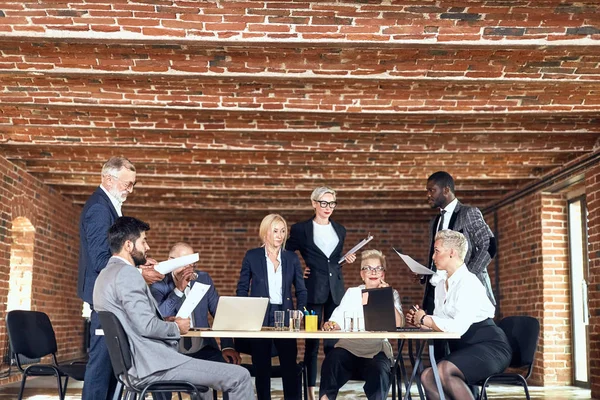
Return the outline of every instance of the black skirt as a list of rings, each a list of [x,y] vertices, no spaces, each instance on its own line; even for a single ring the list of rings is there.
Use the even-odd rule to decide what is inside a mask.
[[[486,378],[490,375],[503,372],[509,366],[512,356],[512,350],[504,331],[495,325],[494,321],[489,318],[481,322],[472,324],[465,334],[464,333],[460,339],[448,341],[450,350],[450,354],[445,359],[457,366],[464,375],[467,383],[474,384]]]

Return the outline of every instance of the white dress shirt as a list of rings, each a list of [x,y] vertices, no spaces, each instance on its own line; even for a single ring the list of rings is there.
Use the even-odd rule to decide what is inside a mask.
[[[480,322],[488,318],[494,318],[495,308],[488,298],[484,287],[478,278],[468,270],[464,262],[454,273],[451,277],[444,279],[447,275],[445,271],[440,271],[432,277],[431,282],[435,287],[435,306],[432,318],[437,326],[443,331],[457,333],[463,335],[473,323]],[[446,289],[446,279],[448,283],[448,289]]]
[[[449,226],[450,220],[455,209],[458,203],[458,199],[456,198],[451,202],[444,208],[442,209],[445,211],[443,225],[440,230],[444,230],[449,229]],[[439,226],[439,220],[438,222],[438,228]]]
[[[282,304],[282,275],[281,254],[281,250],[278,252],[277,259],[279,266],[276,271],[273,263],[270,259],[267,252],[265,247],[265,253],[267,269],[269,291],[270,303],[273,304]]]
[[[330,256],[337,246],[339,242],[339,238],[333,227],[331,223],[329,223],[326,225],[321,225],[313,220],[313,240],[316,246],[329,258]]]
[[[100,186],[100,187],[105,193],[109,198],[117,213],[120,218],[122,216],[122,212],[121,210],[122,206],[122,202],[121,202],[117,199],[105,188],[101,185]]]

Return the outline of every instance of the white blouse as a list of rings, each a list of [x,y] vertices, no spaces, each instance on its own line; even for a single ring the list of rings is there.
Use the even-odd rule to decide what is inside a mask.
[[[326,225],[321,225],[317,223],[313,219],[313,240],[316,246],[329,258],[337,246],[339,242],[339,238],[333,227],[333,226],[330,222]]]
[[[281,256],[281,249],[278,253],[277,258],[279,266],[275,272],[275,266],[269,257],[265,247],[265,253],[267,270],[267,274],[269,290],[270,304],[282,304],[283,300],[282,295],[282,279]]]
[[[493,318],[495,313],[495,308],[488,298],[484,287],[478,278],[468,270],[464,263],[454,273],[450,278],[444,279],[448,276],[445,271],[440,271],[436,274],[438,279],[432,278],[432,285],[437,280],[437,285],[435,285],[435,306],[432,318],[437,326],[443,331],[464,334],[469,328],[474,323],[480,322],[488,318]],[[446,279],[448,283],[448,289],[446,290]]]

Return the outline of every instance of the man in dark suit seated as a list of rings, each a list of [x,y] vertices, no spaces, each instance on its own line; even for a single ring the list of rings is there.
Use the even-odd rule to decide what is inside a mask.
[[[178,312],[194,284],[199,283],[211,286],[194,310],[191,317],[191,327],[209,328],[208,313],[214,317],[219,299],[219,295],[209,274],[195,269],[196,264],[190,264],[177,269],[160,281],[153,284],[150,288],[153,296],[163,317],[175,316]],[[221,338],[222,351],[214,338],[199,338],[195,337],[181,339],[179,347],[180,352],[194,358],[212,361],[240,364],[241,358],[239,354],[234,348],[233,340],[229,338]],[[169,253],[169,259],[195,254],[193,248],[187,243],[179,242],[172,247]],[[227,398],[227,392],[224,397]]]
[[[231,400],[245,400],[254,399],[254,392],[250,375],[247,370],[240,366],[195,359],[179,353],[176,347],[181,335],[188,332],[190,325],[190,318],[175,317],[163,320],[148,286],[135,266],[146,264],[146,253],[149,249],[146,239],[146,232],[151,228],[146,223],[131,217],[121,217],[109,228],[108,237],[112,256],[96,280],[93,295],[94,304],[97,311],[109,311],[116,315],[126,332],[134,359],[133,365],[129,371],[139,386],[162,380],[185,380],[197,385],[207,386],[219,391],[228,392]]]

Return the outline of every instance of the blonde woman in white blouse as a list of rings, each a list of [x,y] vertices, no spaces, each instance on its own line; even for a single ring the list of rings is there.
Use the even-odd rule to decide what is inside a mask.
[[[448,230],[441,230],[435,237],[433,260],[438,270],[430,280],[435,287],[435,306],[433,315],[428,315],[417,306],[407,313],[407,321],[413,325],[430,328],[436,331],[454,332],[461,334],[461,339],[448,341],[451,353],[438,363],[441,382],[446,398],[459,400],[475,398],[467,384],[473,384],[490,375],[504,371],[510,363],[512,351],[504,332],[496,326],[493,320],[495,308],[490,301],[483,286],[478,278],[468,270],[464,262],[467,246],[466,238],[459,232]],[[421,377],[428,399],[440,399],[431,368],[426,368]]]

